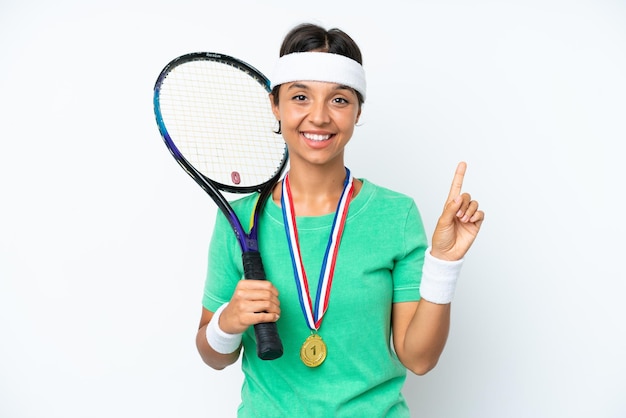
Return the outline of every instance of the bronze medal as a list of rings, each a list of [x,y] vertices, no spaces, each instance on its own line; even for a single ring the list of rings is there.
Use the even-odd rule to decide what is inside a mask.
[[[320,366],[325,360],[327,353],[327,349],[326,345],[322,339],[317,333],[312,333],[304,342],[300,351],[300,356],[303,363],[307,366],[312,368]]]

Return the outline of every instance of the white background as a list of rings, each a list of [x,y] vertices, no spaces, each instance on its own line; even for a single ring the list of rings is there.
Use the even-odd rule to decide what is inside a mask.
[[[215,212],[212,202],[171,159],[158,133],[152,111],[152,88],[159,71],[171,59],[186,52],[217,51],[240,57],[266,73],[271,71],[283,35],[303,20],[344,28],[362,47],[369,87],[362,123],[349,146],[348,165],[356,175],[414,196],[430,234],[442,207],[457,161],[468,161],[466,188],[488,213],[481,234],[467,258],[453,308],[453,324],[448,344],[438,367],[425,377],[409,376],[405,391],[415,417],[626,417],[626,345],[623,260],[625,251],[623,145],[626,138],[626,2],[617,0],[409,1],[362,2],[273,0],[263,1],[53,1],[1,0],[0,11],[0,417],[230,417],[237,408],[241,376],[237,366],[218,373],[203,365],[193,343],[199,317],[207,247]]]

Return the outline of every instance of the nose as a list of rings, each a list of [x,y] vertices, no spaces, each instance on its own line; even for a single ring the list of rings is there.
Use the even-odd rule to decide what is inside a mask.
[[[315,101],[311,107],[309,115],[309,120],[316,125],[322,125],[326,124],[330,122],[330,115],[328,107],[326,101]]]

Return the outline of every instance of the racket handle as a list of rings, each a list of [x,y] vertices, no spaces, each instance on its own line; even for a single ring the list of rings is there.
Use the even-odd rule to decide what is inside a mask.
[[[263,360],[272,360],[281,357],[283,353],[283,348],[282,343],[278,334],[277,327],[275,322],[257,323],[254,327],[257,344],[257,356]],[[244,275],[246,279],[261,280],[266,280],[265,273],[260,253],[255,251],[244,252],[242,256],[243,261]]]

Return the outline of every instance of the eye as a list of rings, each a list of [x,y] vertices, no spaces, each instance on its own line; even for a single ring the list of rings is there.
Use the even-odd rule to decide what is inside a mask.
[[[337,97],[333,99],[333,102],[339,104],[349,104],[350,102],[344,97]]]
[[[292,97],[292,100],[297,101],[304,101],[308,98],[305,95],[299,94]]]

